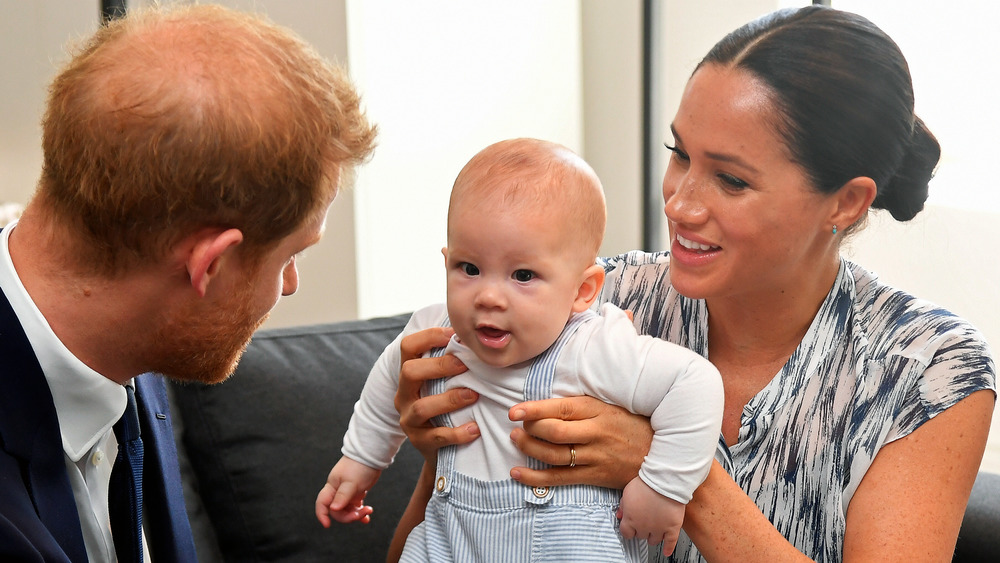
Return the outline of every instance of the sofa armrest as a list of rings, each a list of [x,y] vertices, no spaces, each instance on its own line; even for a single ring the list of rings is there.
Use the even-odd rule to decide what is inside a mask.
[[[314,517],[314,500],[339,455],[343,436],[367,375],[379,354],[403,328],[409,315],[263,331],[255,335],[232,378],[218,385],[174,384],[171,390],[181,435],[179,442],[189,463],[189,511],[194,519],[208,517],[219,549],[202,548],[199,555],[204,563],[222,556],[224,561],[383,561],[394,529],[408,501],[422,464],[422,457],[407,443],[367,499],[375,509],[370,524],[336,524],[325,530]]]
[[[974,485],[961,527],[953,563],[991,563],[1000,560],[1000,474],[985,472],[980,472]]]

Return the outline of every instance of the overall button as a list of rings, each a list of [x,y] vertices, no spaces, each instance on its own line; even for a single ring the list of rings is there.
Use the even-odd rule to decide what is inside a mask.
[[[441,476],[437,479],[436,484],[436,489],[440,492],[444,490],[446,486],[446,478],[443,476]]]
[[[542,498],[546,497],[549,493],[549,488],[544,486],[539,486],[532,489],[533,494],[538,498]]]

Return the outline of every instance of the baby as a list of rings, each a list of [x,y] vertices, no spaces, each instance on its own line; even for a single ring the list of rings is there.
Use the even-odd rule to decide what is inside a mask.
[[[319,522],[367,520],[370,510],[362,501],[404,440],[393,401],[400,367],[399,338],[432,326],[453,326],[455,335],[443,353],[454,353],[469,369],[466,373],[426,384],[425,395],[467,386],[481,395],[476,403],[435,422],[454,427],[475,420],[482,436],[468,444],[440,449],[434,491],[423,521],[408,537],[401,561],[519,561],[556,559],[579,561],[646,561],[648,545],[661,543],[664,555],[673,552],[687,503],[710,469],[721,428],[723,395],[719,373],[706,359],[680,346],[637,334],[627,314],[611,305],[591,310],[603,286],[605,271],[595,263],[605,230],[606,210],[602,187],[592,168],[563,145],[532,139],[514,139],[493,144],[474,156],[456,177],[448,211],[447,247],[443,251],[447,273],[447,303],[415,311],[403,334],[383,352],[367,381],[344,439],[343,454],[315,501]],[[507,410],[521,401],[587,394],[650,417],[656,437],[638,475],[621,491],[590,486],[528,487],[509,478],[515,466],[543,467],[516,449],[509,436],[514,427]],[[567,465],[576,466],[575,448],[569,448]]]

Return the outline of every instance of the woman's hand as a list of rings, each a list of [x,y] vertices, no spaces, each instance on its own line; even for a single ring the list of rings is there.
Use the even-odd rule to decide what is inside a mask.
[[[515,428],[510,437],[524,454],[554,466],[543,470],[516,467],[511,470],[511,477],[519,482],[533,486],[554,486],[572,484],[585,484],[622,489],[637,475],[640,466],[649,449],[653,434],[649,419],[591,397],[577,397],[526,402],[515,405],[509,411],[510,420],[524,422],[523,428]]]
[[[479,436],[478,426],[471,422],[456,428],[436,427],[430,422],[433,417],[450,412],[473,403],[478,399],[478,394],[468,389],[453,389],[438,395],[420,397],[420,391],[424,382],[443,377],[450,377],[466,371],[467,367],[452,355],[424,358],[420,356],[433,349],[446,346],[454,331],[449,328],[430,328],[405,336],[401,342],[401,367],[399,384],[395,398],[395,406],[400,415],[400,426],[410,441],[421,453],[427,462],[433,465],[436,461],[437,450],[443,446],[470,442]]]

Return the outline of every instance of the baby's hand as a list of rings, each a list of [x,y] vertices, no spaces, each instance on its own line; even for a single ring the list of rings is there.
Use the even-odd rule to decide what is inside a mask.
[[[373,511],[372,507],[362,504],[368,491],[380,475],[380,471],[345,457],[342,457],[330,472],[327,482],[318,494],[315,506],[316,515],[319,521],[327,529],[331,524],[331,518],[341,523],[347,523],[357,521],[367,524]]]
[[[665,556],[672,553],[676,544],[685,513],[685,505],[679,502],[659,494],[639,478],[635,476],[624,489],[621,502],[617,515],[620,520],[620,530],[623,537],[629,539],[635,537],[646,540],[651,546],[663,542],[662,551]]]

